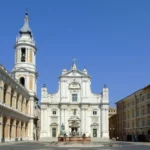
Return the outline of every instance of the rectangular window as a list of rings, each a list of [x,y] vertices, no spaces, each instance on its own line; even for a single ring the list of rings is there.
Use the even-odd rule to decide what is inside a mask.
[[[21,48],[21,62],[25,62],[26,58],[26,49],[25,48]]]
[[[144,107],[143,105],[142,111],[142,115],[145,115]]]
[[[150,126],[150,119],[148,119],[148,126]]]
[[[97,115],[97,111],[93,111],[93,115]]]
[[[132,105],[134,105],[134,100],[132,100]]]
[[[142,101],[144,101],[144,94],[142,97]]]
[[[134,120],[132,123],[132,127],[134,128]]]
[[[134,118],[134,110],[132,110],[132,118]]]
[[[56,115],[56,111],[53,111],[53,115]]]
[[[138,118],[139,114],[139,109],[137,109],[136,115]]]
[[[146,113],[150,114],[150,105],[147,106],[147,110],[148,112]]]
[[[145,124],[145,122],[143,118],[142,120],[142,126],[146,125]]]
[[[150,93],[147,94],[147,99],[150,99]]]
[[[138,119],[137,122],[137,127],[140,127],[140,119]]]
[[[77,102],[77,94],[72,94],[72,100],[73,102]]]

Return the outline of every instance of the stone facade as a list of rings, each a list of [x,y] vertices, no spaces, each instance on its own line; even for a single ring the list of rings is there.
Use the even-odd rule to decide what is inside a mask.
[[[150,138],[150,85],[146,86],[141,89],[122,99],[116,103],[117,111],[117,136],[119,136],[121,140],[122,139],[128,135],[144,135]]]
[[[58,92],[54,94],[50,94],[46,86],[44,85],[41,90],[41,130],[40,135],[41,139],[53,137],[63,136],[63,134],[67,134],[67,136],[80,136],[84,134],[88,137],[109,138],[108,129],[108,124],[109,102],[109,96],[108,89],[105,85],[100,94],[95,94],[91,92],[91,78],[88,74],[86,69],[79,71],[76,66],[75,62],[74,62],[70,71],[63,69],[62,74],[59,78],[59,85]]]

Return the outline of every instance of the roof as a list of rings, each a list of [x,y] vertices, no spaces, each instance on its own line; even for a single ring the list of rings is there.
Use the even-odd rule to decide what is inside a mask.
[[[23,26],[20,30],[20,34],[21,34],[25,33],[26,35],[26,33],[29,34],[31,35],[29,36],[32,36],[32,32],[29,26],[29,24],[28,13],[27,12],[25,13],[24,24]]]
[[[148,85],[136,91],[131,94],[120,100],[115,103],[116,104],[120,102],[134,94],[142,90],[144,90],[150,87],[150,84],[148,84]]]

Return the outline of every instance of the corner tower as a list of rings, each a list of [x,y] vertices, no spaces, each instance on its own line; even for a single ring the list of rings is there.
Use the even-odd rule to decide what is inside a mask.
[[[36,53],[37,49],[35,43],[32,33],[32,32],[29,26],[29,21],[28,14],[26,11],[24,19],[24,24],[22,28],[21,28],[19,32],[19,36],[16,38],[16,42],[14,47],[15,49],[15,62],[14,67],[12,72],[17,80],[29,91],[31,95],[35,96],[36,95],[37,87],[36,83],[37,81],[37,77],[36,62]]]

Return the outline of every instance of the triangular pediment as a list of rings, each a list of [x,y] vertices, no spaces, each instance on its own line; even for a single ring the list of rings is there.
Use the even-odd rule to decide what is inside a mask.
[[[86,74],[78,70],[71,70],[67,72],[63,75],[60,76],[63,77],[89,77],[89,78],[91,77]]]

